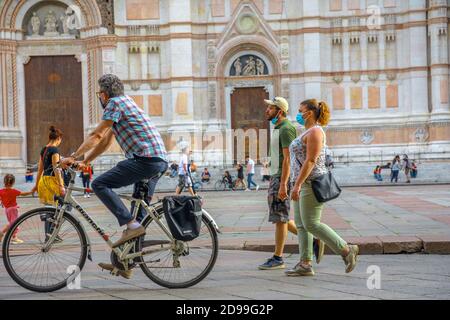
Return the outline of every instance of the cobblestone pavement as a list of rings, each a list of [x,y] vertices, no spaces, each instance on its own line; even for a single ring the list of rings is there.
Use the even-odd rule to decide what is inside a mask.
[[[413,254],[405,255],[362,255],[357,269],[349,275],[344,274],[342,261],[338,256],[327,255],[319,266],[315,267],[317,275],[311,278],[286,278],[282,271],[258,271],[256,267],[270,256],[270,252],[239,251],[239,249],[272,251],[273,227],[267,220],[266,191],[254,192],[216,192],[204,193],[205,207],[213,216],[222,230],[220,237],[221,252],[215,268],[208,278],[193,288],[182,290],[170,290],[162,288],[153,283],[138,269],[132,281],[114,277],[105,272],[101,272],[96,265],[100,261],[107,262],[109,258],[107,247],[91,228],[87,227],[94,246],[94,262],[88,262],[82,274],[82,290],[65,290],[50,294],[36,294],[22,289],[11,280],[0,261],[0,299],[203,299],[450,299],[450,255]],[[450,242],[450,186],[436,186],[423,186],[363,188],[345,188],[341,197],[327,205],[323,219],[348,241],[358,240],[367,253],[433,251],[444,253]],[[116,220],[93,195],[90,199],[78,198],[88,212],[115,240],[120,232]],[[379,266],[381,271],[381,290],[371,290],[367,288],[368,266]],[[21,213],[38,206],[38,199],[20,198]],[[286,252],[294,252],[298,247],[296,238],[290,234]],[[285,253],[288,268],[296,263],[298,255]],[[2,225],[7,221],[2,214],[0,220]],[[165,194],[157,194],[161,199]]]
[[[326,205],[322,221],[337,231],[345,240],[362,245],[362,254],[400,253],[405,252],[450,253],[450,185],[431,186],[367,187],[345,188],[340,198],[331,202]],[[208,192],[201,194],[204,198],[204,206],[213,217],[221,229],[220,244],[223,249],[242,249],[272,251],[274,228],[268,221],[266,190],[248,192]],[[117,222],[109,211],[94,196],[88,199],[78,198],[80,203],[107,232],[115,237],[119,236],[120,232]],[[40,205],[37,199],[24,198],[19,201],[22,213]],[[289,235],[285,252],[294,252],[298,251],[297,238],[293,235]],[[94,243],[102,243],[102,241],[88,225],[88,230]],[[6,224],[6,217],[2,214],[0,218],[0,225]],[[165,194],[157,194],[156,197],[162,198]]]
[[[267,253],[221,250],[215,267],[209,276],[196,286],[186,289],[167,289],[159,287],[148,279],[140,270],[136,271],[133,278],[129,280],[113,276],[99,270],[96,264],[101,261],[106,261],[108,254],[103,251],[94,252],[94,262],[87,262],[81,276],[81,290],[64,289],[50,294],[34,293],[20,288],[9,276],[0,262],[0,299],[84,299],[88,300],[101,299],[138,299],[161,300],[179,300],[183,299],[206,300],[220,299],[227,300],[251,299],[274,300],[323,299],[353,300],[358,299],[450,299],[450,256],[425,255],[421,254],[411,255],[385,255],[361,256],[357,268],[350,274],[345,274],[342,260],[336,256],[326,256],[319,266],[315,266],[316,277],[287,278],[282,270],[270,271],[259,271],[255,267],[267,258]],[[367,273],[369,266],[378,266],[381,272],[380,289],[369,289],[367,283],[371,274]],[[291,267],[296,263],[298,255],[293,255],[286,258],[287,266]],[[369,280],[370,285],[376,283]]]

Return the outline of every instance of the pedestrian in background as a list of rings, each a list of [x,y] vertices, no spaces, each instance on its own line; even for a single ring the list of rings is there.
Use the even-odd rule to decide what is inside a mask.
[[[248,189],[246,190],[250,191],[252,186],[255,186],[257,192],[259,189],[259,185],[258,185],[253,181],[253,177],[255,173],[255,161],[248,156],[246,157],[247,169],[247,185]]]
[[[62,131],[52,126],[49,129],[49,141],[45,147],[43,147],[40,153],[40,158],[35,186],[32,191],[33,192],[37,191],[42,204],[51,205],[55,204],[54,196],[60,196],[65,194],[65,190],[62,170],[57,169],[58,164],[60,161],[60,154],[58,148],[62,141]]]
[[[84,193],[84,197],[86,198],[90,198],[90,193],[85,190],[90,188],[90,182],[92,179],[93,173],[93,169],[91,165],[89,164],[82,169],[81,174],[80,173],[82,180],[84,190],[85,189]]]
[[[8,225],[3,228],[0,232],[0,242],[7,231],[13,224],[17,219],[19,215],[19,207],[17,203],[17,197],[22,196],[32,195],[34,192],[23,192],[13,188],[15,183],[15,176],[11,174],[7,174],[4,178],[4,189],[0,189],[0,201],[5,210],[5,214],[8,221]],[[19,244],[24,242],[17,237],[19,230],[18,227],[14,233],[11,240],[12,244]]]

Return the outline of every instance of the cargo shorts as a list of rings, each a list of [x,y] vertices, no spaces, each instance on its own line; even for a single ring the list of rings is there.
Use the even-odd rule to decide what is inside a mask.
[[[282,201],[278,197],[281,181],[281,177],[271,177],[268,192],[269,219],[269,222],[276,223],[282,222],[283,223],[288,223],[290,219],[289,220],[290,206],[290,195],[291,185],[289,181],[287,187],[287,192],[288,198]]]

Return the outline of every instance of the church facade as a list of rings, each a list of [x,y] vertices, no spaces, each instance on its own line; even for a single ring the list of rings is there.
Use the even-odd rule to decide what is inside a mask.
[[[265,156],[271,126],[264,118],[264,99],[283,95],[291,104],[290,119],[295,119],[299,102],[309,98],[325,100],[332,109],[332,120],[327,129],[328,145],[336,161],[386,161],[396,154],[408,153],[415,159],[450,159],[450,136],[448,0],[147,0],[0,0],[0,171],[19,169],[39,160],[39,149],[46,143],[48,126],[55,125],[63,130],[62,154],[72,152],[101,118],[102,111],[97,98],[97,79],[104,73],[115,73],[124,81],[126,92],[149,114],[162,134],[172,158],[176,158],[181,145],[190,143],[196,161],[206,164],[229,164],[242,158],[242,150],[233,146],[234,136],[243,133],[250,140],[242,139],[244,146],[257,148],[259,160]],[[108,165],[121,156],[116,144],[98,163]]]

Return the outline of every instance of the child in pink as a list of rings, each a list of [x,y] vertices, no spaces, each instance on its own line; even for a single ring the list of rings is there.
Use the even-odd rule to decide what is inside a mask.
[[[0,232],[0,242],[2,239],[4,234],[12,225],[18,217],[19,213],[16,199],[18,196],[22,196],[31,195],[33,192],[22,192],[13,188],[15,181],[15,177],[11,174],[7,174],[4,179],[4,184],[5,188],[0,190],[0,201],[4,208],[7,218],[9,224],[3,228]],[[18,229],[17,229],[14,234],[12,240],[12,244],[19,244],[24,242],[17,237]]]

